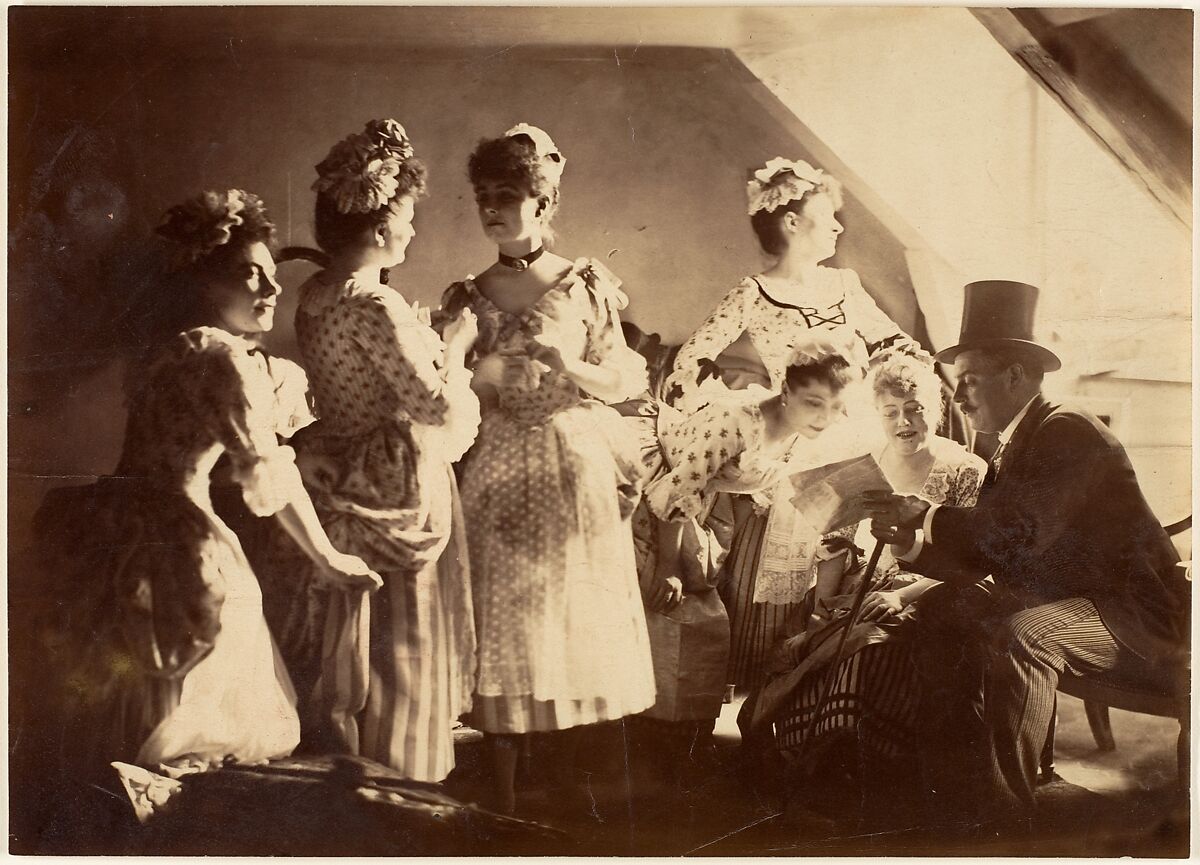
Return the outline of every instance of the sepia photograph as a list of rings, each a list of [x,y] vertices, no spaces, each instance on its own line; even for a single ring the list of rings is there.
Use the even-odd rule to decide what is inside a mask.
[[[1193,173],[1194,10],[1190,7],[265,5],[123,6],[8,6],[7,390],[8,854],[26,856],[1082,857],[1189,858],[1192,851]]]

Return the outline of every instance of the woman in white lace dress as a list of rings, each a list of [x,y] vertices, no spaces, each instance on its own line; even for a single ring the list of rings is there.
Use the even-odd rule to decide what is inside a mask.
[[[336,551],[318,521],[295,468],[292,451],[277,442],[278,395],[265,358],[254,340],[272,327],[279,288],[268,243],[273,229],[259,198],[239,190],[205,193],[170,210],[159,231],[176,253],[175,280],[163,308],[173,315],[167,333],[130,367],[126,438],[117,472],[93,485],[53,491],[38,513],[37,527],[48,565],[61,589],[60,606],[47,623],[47,633],[55,636],[47,661],[66,678],[61,709],[69,725],[65,751],[71,773],[87,778],[111,760],[202,768],[227,760],[254,761],[289,755],[299,738],[294,692],[264,619],[259,585],[236,536],[214,511],[209,491],[212,468],[225,455],[251,513],[275,517],[323,581],[359,592],[379,586],[379,579],[359,558]]]
[[[466,312],[445,329],[445,342],[430,326],[428,314],[411,306],[395,288],[381,283],[381,271],[402,263],[413,234],[414,205],[425,189],[425,170],[398,121],[374,120],[335,146],[317,167],[315,227],[325,266],[302,286],[295,331],[314,390],[318,420],[294,439],[299,461],[321,520],[337,546],[361,556],[384,577],[384,588],[372,598],[313,583],[277,625],[284,653],[299,672],[306,744],[322,750],[342,750],[370,757],[417,781],[441,782],[454,766],[452,724],[468,709],[474,679],[475,641],[465,534],[452,464],[470,447],[479,426],[479,409],[463,359],[477,334],[474,316]]]
[[[614,275],[595,259],[568,260],[546,250],[543,244],[557,202],[564,158],[545,131],[522,124],[499,138],[481,142],[471,157],[468,169],[485,235],[498,246],[498,260],[481,273],[449,287],[444,300],[445,311],[474,310],[481,330],[472,359],[484,414],[478,440],[464,463],[462,482],[475,591],[480,661],[472,724],[490,735],[494,760],[495,807],[506,812],[515,808],[514,778],[519,735],[555,730],[559,779],[570,792],[578,728],[639,713],[654,703],[655,691],[644,615],[638,586],[629,516],[639,495],[637,439],[609,404],[625,400],[647,388],[645,361],[625,344],[618,315],[627,302]]]

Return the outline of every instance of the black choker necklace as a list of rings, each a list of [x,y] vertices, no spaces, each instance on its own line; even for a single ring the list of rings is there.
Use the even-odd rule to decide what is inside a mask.
[[[518,271],[524,271],[544,254],[545,250],[544,246],[539,246],[538,248],[522,256],[516,257],[509,256],[503,253],[499,253],[499,263],[505,266]]]

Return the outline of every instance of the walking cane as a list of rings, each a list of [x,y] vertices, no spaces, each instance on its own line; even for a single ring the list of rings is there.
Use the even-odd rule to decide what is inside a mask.
[[[829,699],[838,675],[838,668],[843,657],[846,642],[850,632],[856,624],[866,595],[870,590],[875,571],[885,542],[881,539],[876,542],[860,585],[855,595],[845,626],[840,635],[836,650],[823,684],[821,694],[814,711],[806,727],[797,756],[797,761],[803,756],[809,747],[819,719]]]

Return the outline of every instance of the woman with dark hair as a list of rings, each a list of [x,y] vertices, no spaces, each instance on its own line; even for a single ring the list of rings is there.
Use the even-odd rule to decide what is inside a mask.
[[[260,516],[274,515],[326,582],[360,591],[376,588],[380,580],[359,558],[336,551],[321,527],[287,448],[278,444],[273,416],[275,387],[255,339],[272,327],[279,288],[268,244],[274,231],[261,201],[247,192],[205,193],[171,209],[158,231],[173,247],[173,329],[152,334],[145,355],[131,364],[128,379],[128,420],[121,459],[114,475],[94,485],[53,491],[38,512],[36,527],[49,571],[62,584],[61,607],[46,625],[53,642],[51,661],[65,677],[62,716],[71,725],[64,754],[86,774],[113,760],[201,769],[228,759],[254,761],[289,755],[299,739],[294,693],[263,616],[260,588],[236,537],[214,512],[209,493],[210,472],[225,455],[250,511]]]
[[[480,320],[480,336],[471,359],[484,408],[479,438],[463,467],[463,496],[474,577],[480,663],[472,724],[492,736],[497,809],[513,811],[517,736],[543,731],[560,731],[559,781],[570,784],[578,728],[640,712],[654,703],[654,682],[628,518],[637,497],[636,439],[607,403],[618,403],[646,389],[645,361],[625,344],[618,313],[628,303],[615,277],[595,259],[564,259],[543,247],[557,203],[564,157],[544,131],[521,123],[501,137],[480,142],[467,166],[484,232],[498,246],[498,262],[447,290],[443,305],[447,311],[474,310]]]
[[[657,418],[660,467],[634,517],[640,579],[649,624],[659,699],[637,726],[660,730],[658,750],[672,751],[669,768],[678,769],[680,741],[693,756],[711,733],[725,694],[729,641],[728,619],[715,589],[717,573],[726,552],[708,521],[719,493],[739,493],[765,508],[793,453],[820,437],[842,411],[842,391],[863,375],[850,347],[817,333],[796,347],[786,363],[784,383],[775,395],[757,388],[721,396],[689,416],[662,405]],[[688,626],[700,629],[686,658],[678,643]]]
[[[919,597],[938,582],[904,570],[885,547],[862,607],[861,621],[851,630],[821,714],[814,720],[840,636],[847,626],[849,607],[864,573],[833,568],[820,576],[768,662],[777,674],[764,690],[757,713],[758,724],[775,724],[777,747],[787,759],[803,754],[803,768],[810,778],[827,768],[823,784],[789,785],[819,807],[844,771],[855,785],[855,800],[871,793],[870,785],[887,767],[909,772],[917,746],[917,674],[912,662],[908,623],[919,606]],[[879,359],[872,378],[873,398],[886,443],[873,454],[893,489],[934,503],[968,507],[974,505],[986,471],[986,463],[954,441],[936,435],[943,408],[941,382],[930,359],[898,351]],[[863,545],[870,543],[866,524],[859,532]],[[811,728],[812,743],[804,738]]]
[[[368,121],[363,131],[340,141],[317,167],[315,227],[324,267],[300,288],[296,333],[314,391],[319,420],[294,440],[303,474],[327,532],[338,547],[356,553],[384,576],[384,589],[372,598],[310,580],[308,593],[272,592],[271,619],[300,688],[306,748],[354,752],[378,761],[417,781],[441,782],[455,765],[451,725],[470,707],[475,645],[466,544],[452,465],[473,442],[479,423],[478,406],[463,359],[477,335],[475,317],[467,311],[446,327],[444,342],[429,325],[429,317],[381,281],[381,272],[400,264],[413,237],[414,204],[425,191],[425,167],[415,156],[404,128],[394,119]]]
[[[757,171],[747,186],[749,220],[763,249],[774,260],[764,272],[743,279],[721,302],[679,351],[669,385],[677,408],[687,411],[728,390],[724,377],[735,387],[746,387],[747,380],[776,391],[783,385],[786,361],[795,345],[817,332],[859,343],[869,356],[886,346],[915,343],[875,305],[853,270],[825,267],[821,263],[834,255],[842,226],[835,216],[842,203],[842,188],[836,179],[803,161],[776,158]],[[739,690],[753,691],[764,682],[763,660],[813,581],[814,572],[808,565],[812,538],[787,496],[776,496],[772,509],[751,513],[743,499],[721,589],[731,617],[732,639],[729,682]],[[823,437],[824,446],[802,455],[807,465],[828,463],[868,448],[855,438],[858,423],[843,424],[844,435]],[[755,359],[744,369],[721,369],[723,351],[746,340]],[[853,418],[856,399],[846,400]]]

